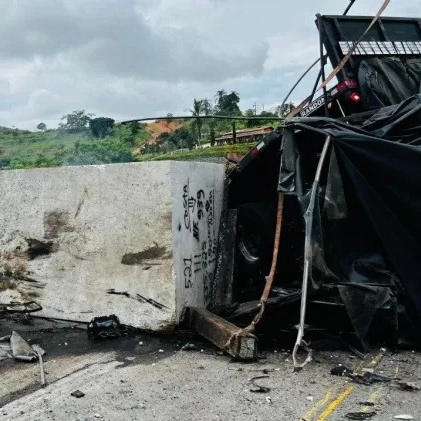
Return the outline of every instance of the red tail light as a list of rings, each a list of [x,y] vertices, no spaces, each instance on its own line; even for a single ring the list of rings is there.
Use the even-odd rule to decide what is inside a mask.
[[[352,92],[349,97],[351,101],[355,103],[359,103],[361,101],[361,97],[359,93],[355,92]]]
[[[339,84],[338,84],[337,88],[339,92],[342,92],[348,89],[353,88],[358,88],[358,84],[356,80],[352,79],[349,80],[345,81],[344,81]]]

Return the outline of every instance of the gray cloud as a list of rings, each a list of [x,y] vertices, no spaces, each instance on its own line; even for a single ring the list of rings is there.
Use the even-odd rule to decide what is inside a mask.
[[[274,0],[193,0],[0,0],[0,120],[0,124],[34,129],[41,119],[51,126],[57,123],[62,115],[74,109],[83,108],[94,113],[119,119],[182,112],[191,105],[193,98],[212,97],[216,89],[237,90],[242,98],[241,106],[246,109],[256,102],[259,110],[264,102],[266,108],[280,102],[299,74],[318,56],[317,33],[314,22],[315,13],[340,14],[349,0],[296,0],[289,2]],[[421,9],[421,1],[396,0],[391,2],[386,14],[410,16]],[[357,0],[353,14],[374,14],[382,4],[382,0]],[[304,98],[314,81],[311,75],[294,93],[293,99]]]
[[[74,0],[70,2],[62,0],[20,0],[3,6],[0,29],[0,55],[5,58],[30,59],[34,57],[51,57],[59,54],[62,62],[71,63],[90,71],[130,77],[154,79],[214,81],[237,75],[248,74],[257,75],[262,72],[268,46],[263,40],[256,46],[239,52],[227,46],[225,51],[218,46],[212,43],[212,39],[181,29],[168,30],[163,34],[148,26],[142,14],[137,12],[135,7],[137,3],[133,0],[92,0],[88,1]]]

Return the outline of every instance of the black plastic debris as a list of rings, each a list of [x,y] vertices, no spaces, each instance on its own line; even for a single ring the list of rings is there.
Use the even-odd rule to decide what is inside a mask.
[[[360,384],[367,385],[372,385],[378,383],[390,382],[394,379],[388,377],[369,372],[365,372],[365,373],[361,375],[359,374],[352,374],[348,377],[351,377],[353,381]]]
[[[81,398],[85,396],[85,395],[82,391],[78,390],[77,390],[73,392],[72,391],[71,396],[73,396],[77,398]]]
[[[415,383],[411,382],[399,382],[397,383],[401,390],[408,391],[417,391],[421,390],[421,387]]]
[[[349,375],[353,374],[353,370],[350,369],[345,366],[341,365],[333,368],[332,368],[330,373],[333,375],[338,376],[349,376]]]
[[[270,390],[270,388],[260,385],[256,384],[255,381],[259,379],[266,379],[270,377],[268,376],[258,376],[250,379],[249,382],[255,387],[254,389],[250,389],[250,392],[255,393],[268,393]]]
[[[356,373],[352,370],[344,366],[340,365],[335,367],[331,369],[331,374],[338,376],[345,376],[351,378],[354,382],[365,385],[370,385],[378,383],[386,382],[390,382],[394,379],[367,371],[362,374]]]
[[[346,418],[353,420],[362,420],[369,419],[375,416],[377,413],[373,411],[369,411],[371,412],[358,412],[348,413],[346,414]]]
[[[117,316],[115,315],[111,315],[109,316],[102,316],[92,319],[88,326],[87,330],[88,338],[91,339],[98,339],[119,338],[125,336],[132,335],[141,332],[141,330],[127,325],[121,324]]]

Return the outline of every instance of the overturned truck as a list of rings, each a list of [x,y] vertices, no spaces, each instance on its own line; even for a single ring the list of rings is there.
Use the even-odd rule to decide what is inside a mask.
[[[266,307],[267,328],[273,333],[280,332],[298,334],[295,351],[307,344],[302,337],[323,331],[333,334],[355,348],[365,351],[371,342],[380,341],[391,346],[420,344],[421,296],[421,225],[419,221],[421,181],[421,19],[379,18],[367,32],[372,17],[318,16],[317,23],[321,41],[335,70],[338,84],[313,101],[316,90],[286,123],[267,136],[246,155],[229,176],[229,207],[237,211],[237,231],[235,243],[234,284],[235,301],[242,303],[227,318],[235,322],[248,324],[262,305]],[[258,301],[266,286],[266,295]]]

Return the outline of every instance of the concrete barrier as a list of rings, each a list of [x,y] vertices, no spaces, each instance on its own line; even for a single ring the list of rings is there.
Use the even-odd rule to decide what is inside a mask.
[[[43,306],[42,316],[86,322],[95,316],[116,314],[123,323],[155,331],[171,329],[178,321],[186,304],[204,308],[212,298],[212,278],[215,268],[216,252],[223,193],[224,166],[219,164],[163,161],[156,162],[6,171],[0,171],[0,195],[2,203],[0,218],[0,303],[35,301]]]

